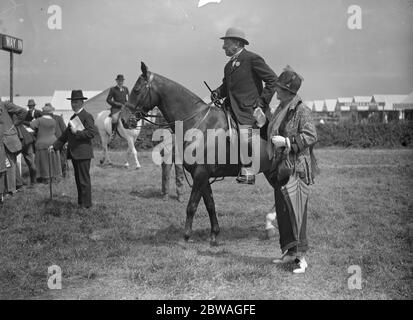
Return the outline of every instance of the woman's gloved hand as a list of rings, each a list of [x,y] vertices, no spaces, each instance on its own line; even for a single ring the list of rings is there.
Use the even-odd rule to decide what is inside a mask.
[[[287,141],[285,137],[278,135],[276,135],[271,138],[272,142],[275,146],[277,148],[286,147],[287,145]]]

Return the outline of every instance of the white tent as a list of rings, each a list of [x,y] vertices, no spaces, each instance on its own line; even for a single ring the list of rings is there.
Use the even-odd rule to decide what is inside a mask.
[[[357,109],[357,111],[368,111],[372,100],[372,96],[354,96],[353,103],[354,104],[356,105]]]
[[[397,110],[412,110],[413,108],[413,92],[411,92],[403,101],[394,104],[394,108]]]
[[[325,106],[328,112],[332,112],[336,111],[337,101],[337,99],[325,99]]]
[[[353,98],[351,97],[340,97],[336,100],[338,100],[338,107],[340,111],[350,111],[350,106],[353,100]]]
[[[323,112],[324,102],[323,100],[315,100],[314,102],[313,111],[318,112]]]
[[[385,106],[384,110],[386,111],[389,110],[395,110],[395,105],[400,103],[408,97],[407,95],[385,95]]]

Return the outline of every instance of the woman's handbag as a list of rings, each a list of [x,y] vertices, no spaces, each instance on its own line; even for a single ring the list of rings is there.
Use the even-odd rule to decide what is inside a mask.
[[[277,179],[278,181],[282,181],[288,178],[293,174],[294,170],[294,166],[289,159],[289,157],[288,155],[283,153],[281,161],[278,165],[277,172]]]

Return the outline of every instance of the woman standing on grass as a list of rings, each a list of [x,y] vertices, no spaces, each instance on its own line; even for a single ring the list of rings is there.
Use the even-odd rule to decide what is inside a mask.
[[[56,139],[56,135],[55,135],[57,123],[52,117],[54,109],[51,104],[47,103],[42,110],[42,117],[33,120],[30,124],[31,128],[38,132],[35,147],[35,163],[37,171],[37,178],[38,182],[48,183],[50,178],[57,178],[62,175],[59,151],[55,151],[50,153],[51,165],[51,176],[49,176],[49,159],[48,148]]]
[[[291,67],[287,66],[276,82],[276,86],[277,97],[280,103],[273,116],[271,116],[268,128],[268,135],[269,139],[268,150],[270,157],[277,161],[278,165],[277,173],[278,177],[278,184],[275,188],[275,204],[280,240],[280,244],[283,255],[280,259],[273,260],[274,263],[281,263],[296,262],[293,273],[304,273],[308,265],[305,259],[305,254],[308,249],[308,243],[306,235],[307,215],[307,204],[305,204],[302,219],[301,230],[299,230],[299,241],[297,241],[293,231],[293,226],[283,193],[282,188],[289,180],[291,172],[288,170],[282,170],[283,166],[281,165],[283,157],[289,159],[293,169],[295,169],[292,174],[296,174],[307,186],[313,184],[314,173],[317,169],[315,159],[312,153],[312,148],[317,140],[317,133],[311,117],[311,112],[309,108],[303,104],[302,100],[297,94],[303,79]]]

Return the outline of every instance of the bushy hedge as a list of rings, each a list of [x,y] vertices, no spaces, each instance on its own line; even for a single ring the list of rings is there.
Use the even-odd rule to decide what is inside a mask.
[[[329,147],[333,146],[342,147],[368,148],[377,147],[389,148],[398,147],[413,147],[413,122],[391,122],[386,124],[378,123],[356,124],[349,121],[335,124],[336,123],[317,124],[318,142],[317,147]],[[149,150],[159,142],[152,141],[152,136],[155,126],[144,126],[139,136],[135,145],[138,150]],[[110,146],[111,150],[124,150],[128,147],[125,140],[117,136]],[[99,148],[101,147],[100,136],[94,138],[94,145]]]
[[[363,148],[382,147],[388,148],[395,147],[413,147],[413,122],[391,122],[386,124],[380,123],[357,124],[348,121],[348,122],[339,123],[335,124],[331,123],[323,124],[317,124],[318,141],[318,147],[326,147],[330,146],[349,147]]]

